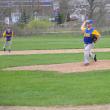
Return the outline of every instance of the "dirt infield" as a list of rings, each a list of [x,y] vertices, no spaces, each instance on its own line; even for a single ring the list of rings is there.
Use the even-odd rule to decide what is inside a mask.
[[[91,106],[84,106],[70,107],[26,107],[12,106],[0,106],[0,110],[110,110],[110,105],[93,105]]]
[[[61,73],[65,73],[80,72],[92,71],[97,70],[105,70],[110,69],[110,60],[101,60],[97,62],[91,62],[90,65],[87,66],[83,65],[83,63],[82,62],[72,63],[56,64],[43,65],[39,65],[27,66],[15,67],[4,69],[5,70],[9,70],[7,71],[12,70],[10,71],[15,70],[13,71],[17,70],[15,71],[20,70],[26,70],[33,71],[37,70],[46,71],[56,71]]]
[[[62,49],[58,50],[31,50],[17,51],[12,51],[11,53],[7,52],[0,51],[0,55],[25,55],[38,54],[54,54],[67,53],[83,53],[83,49]],[[93,49],[93,51],[98,52],[110,52],[110,48],[101,48],[99,49],[98,47],[97,49]]]

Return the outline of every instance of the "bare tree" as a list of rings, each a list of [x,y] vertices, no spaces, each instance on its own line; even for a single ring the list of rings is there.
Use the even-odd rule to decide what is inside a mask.
[[[69,9],[68,2],[70,0],[61,0],[60,3],[60,11],[64,16],[65,18],[68,12],[68,7]]]
[[[88,18],[93,18],[93,14],[96,7],[95,1],[97,0],[87,0],[87,1],[89,5]]]
[[[101,1],[101,0],[87,0],[89,6],[89,8],[88,8],[88,17],[90,19],[94,17],[94,14],[97,8],[99,8],[99,13],[101,13],[102,16],[102,13],[104,14],[103,12],[104,12],[105,1]],[[100,14],[99,15],[100,15]]]

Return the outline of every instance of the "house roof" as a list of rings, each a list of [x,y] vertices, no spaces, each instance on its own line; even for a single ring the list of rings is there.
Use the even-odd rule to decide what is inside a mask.
[[[38,5],[42,6],[52,6],[52,1],[54,0],[18,0],[20,1],[16,0],[0,0],[0,7],[8,7],[21,6],[19,5],[26,6]]]

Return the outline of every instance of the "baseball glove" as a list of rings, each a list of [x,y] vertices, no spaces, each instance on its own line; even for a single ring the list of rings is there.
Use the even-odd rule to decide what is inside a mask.
[[[96,35],[92,34],[92,40],[95,44],[97,40],[97,39]]]

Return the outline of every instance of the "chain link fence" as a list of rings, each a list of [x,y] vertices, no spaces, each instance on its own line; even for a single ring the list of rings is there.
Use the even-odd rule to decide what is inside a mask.
[[[40,0],[22,0],[22,2],[14,0],[1,0],[0,3],[0,16],[1,14],[0,23],[0,33],[4,32],[3,31],[7,26],[11,26],[17,36],[26,36],[39,34],[44,33],[72,33],[75,35],[80,35],[81,33],[80,27],[82,23],[83,22],[79,19],[81,18],[69,20],[68,23],[65,16],[64,16],[62,23],[57,23],[54,19],[53,21],[51,20],[50,22],[50,17],[52,20],[53,14],[53,6],[50,1],[50,4],[46,4],[44,5],[40,4]],[[109,35],[110,33],[110,13],[104,10],[103,11],[103,6],[99,15],[98,10],[100,9],[96,8],[97,9],[96,12],[94,15],[94,20],[96,20],[94,24],[94,27],[96,27],[102,35]],[[7,17],[9,18],[9,23],[4,22]],[[108,11],[110,7],[108,3],[107,5],[107,9]],[[13,23],[13,19],[15,20]],[[16,21],[18,22],[15,22]]]

